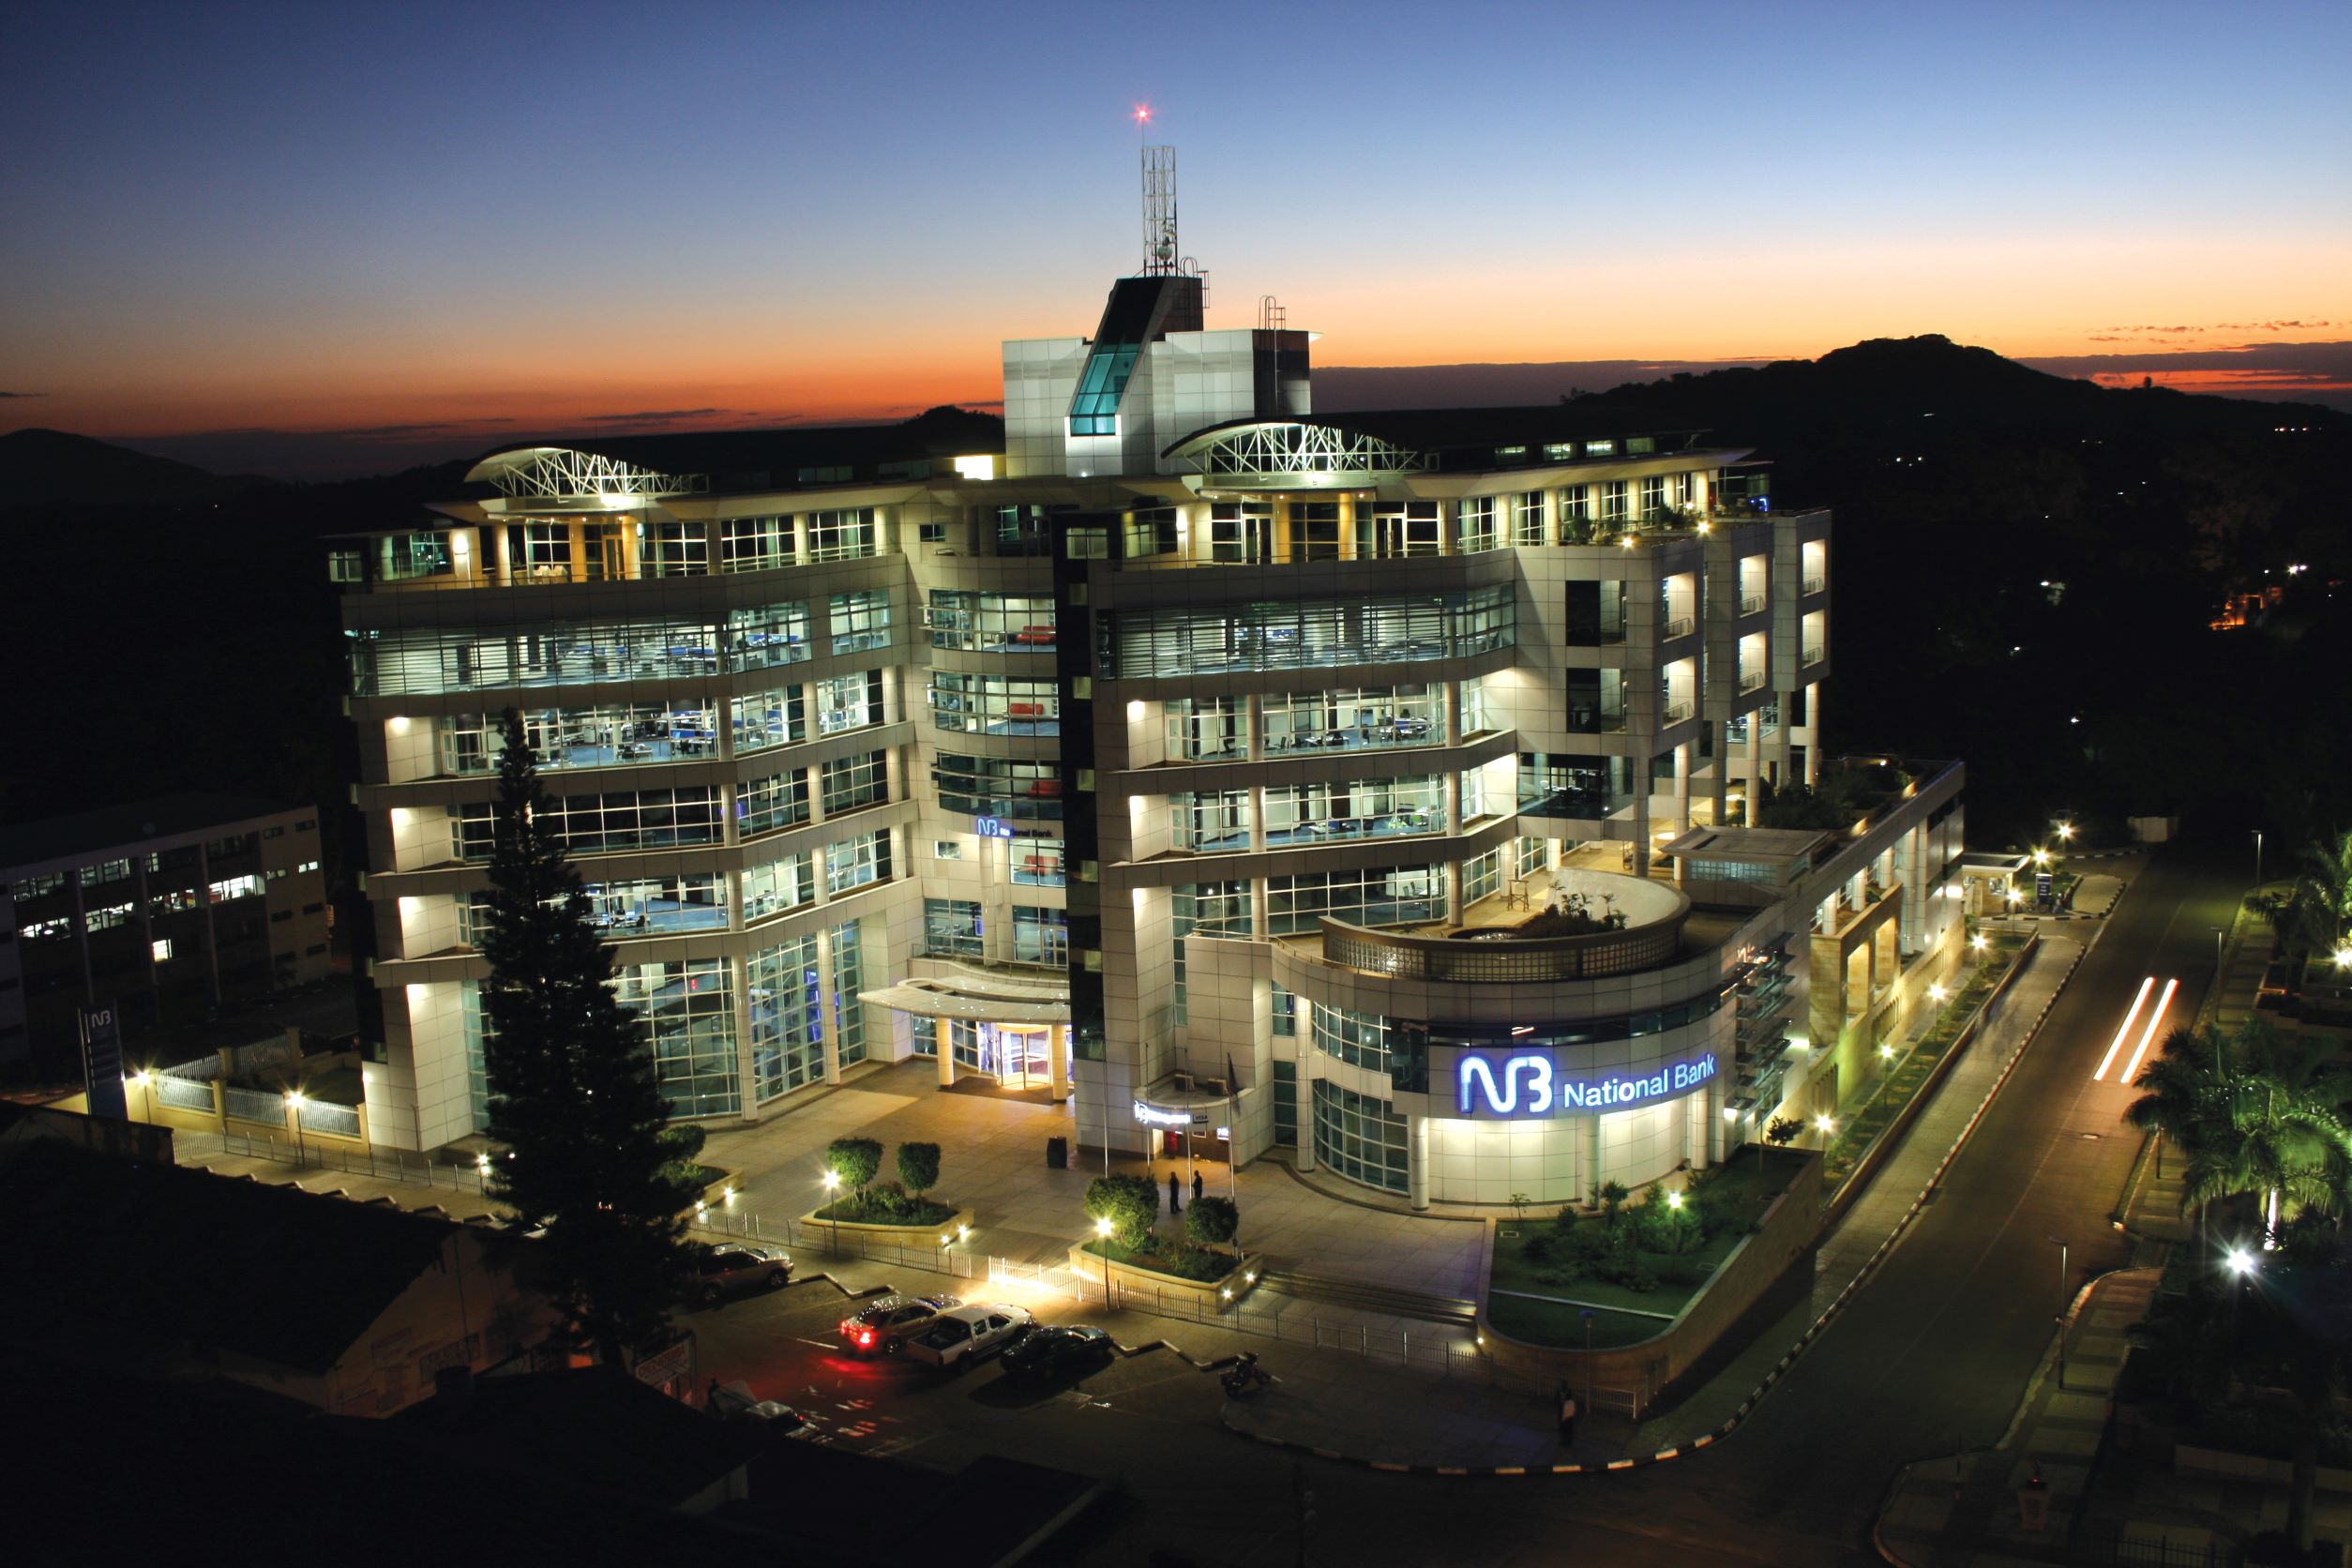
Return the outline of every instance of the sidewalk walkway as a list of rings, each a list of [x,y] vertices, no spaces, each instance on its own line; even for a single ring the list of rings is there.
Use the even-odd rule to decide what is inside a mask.
[[[2127,1330],[2143,1316],[2160,1270],[2124,1270],[2093,1282],[2077,1300],[2063,1334],[2064,1348],[2039,1371],[2012,1430],[1995,1449],[1922,1461],[1907,1467],[1892,1488],[1875,1530],[1881,1555],[1905,1568],[1967,1568],[2005,1563],[2071,1561],[2094,1463],[2104,1436],[2107,1405],[2123,1360]],[[2030,1526],[2024,1515],[2037,1488],[2047,1515]]]

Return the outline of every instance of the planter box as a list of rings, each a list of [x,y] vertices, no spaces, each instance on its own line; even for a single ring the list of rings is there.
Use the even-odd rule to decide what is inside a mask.
[[[876,1221],[837,1221],[814,1212],[800,1217],[799,1223],[809,1241],[823,1238],[829,1233],[846,1236],[868,1236],[901,1245],[937,1249],[942,1236],[955,1238],[959,1227],[970,1227],[973,1222],[972,1212],[960,1209],[937,1223],[911,1224]]]
[[[1084,1244],[1074,1244],[1069,1250],[1070,1268],[1078,1275],[1103,1284],[1108,1297],[1122,1291],[1157,1302],[1174,1302],[1190,1311],[1216,1313],[1231,1310],[1251,1287],[1261,1266],[1244,1255],[1238,1256],[1233,1269],[1218,1279],[1201,1281],[1119,1261],[1087,1250]]]

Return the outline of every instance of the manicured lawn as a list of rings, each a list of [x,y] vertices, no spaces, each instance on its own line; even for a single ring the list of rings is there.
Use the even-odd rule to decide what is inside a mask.
[[[1219,1249],[1199,1248],[1181,1249],[1171,1239],[1156,1237],[1143,1248],[1128,1248],[1108,1238],[1086,1242],[1082,1250],[1116,1262],[1204,1283],[1225,1278],[1240,1262],[1239,1255]]]
[[[1487,1314],[1498,1331],[1532,1342],[1576,1348],[1587,1343],[1587,1323],[1576,1302],[1593,1307],[1590,1339],[1594,1348],[1634,1343],[1656,1335],[1705,1285],[1802,1167],[1806,1154],[1789,1151],[1744,1149],[1705,1177],[1725,1216],[1716,1232],[1680,1255],[1640,1250],[1638,1258],[1659,1282],[1648,1291],[1600,1278],[1559,1259],[1530,1260],[1524,1245],[1531,1236],[1556,1232],[1551,1214],[1502,1224],[1499,1230],[1516,1230],[1516,1236],[1498,1235],[1488,1283]],[[1598,1231],[1606,1223],[1596,1215],[1576,1221],[1578,1230]],[[1522,1291],[1567,1301],[1539,1301],[1492,1291]]]
[[[934,1227],[953,1217],[957,1212],[954,1206],[930,1199],[912,1200],[904,1199],[886,1204],[870,1199],[864,1201],[853,1196],[841,1198],[816,1212],[816,1220],[836,1220],[845,1224],[895,1225],[927,1228]]]

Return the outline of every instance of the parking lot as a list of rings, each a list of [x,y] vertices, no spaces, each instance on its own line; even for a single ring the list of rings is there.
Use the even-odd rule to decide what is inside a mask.
[[[1215,1373],[1192,1366],[1182,1353],[1154,1346],[1073,1379],[1028,1379],[1005,1375],[995,1357],[942,1371],[901,1356],[857,1357],[843,1349],[836,1328],[861,1302],[819,1276],[767,1294],[747,1294],[680,1317],[698,1335],[701,1379],[745,1382],[758,1397],[788,1403],[812,1418],[834,1443],[862,1452],[912,1457],[949,1469],[983,1452],[1009,1455],[1100,1475],[1118,1470],[1118,1453],[1173,1425],[1215,1435],[1223,1398]],[[962,1298],[969,1304],[1006,1303],[1032,1308],[1042,1321],[1103,1320],[1064,1299],[1033,1301],[1018,1290],[992,1297],[985,1287]],[[1222,1343],[1186,1349],[1205,1360],[1231,1352]],[[906,1282],[910,1290],[933,1289],[938,1284],[927,1276]],[[1230,1337],[1204,1329],[1187,1332],[1220,1340]]]

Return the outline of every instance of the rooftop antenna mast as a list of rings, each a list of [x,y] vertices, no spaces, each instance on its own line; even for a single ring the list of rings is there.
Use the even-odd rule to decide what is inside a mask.
[[[1180,273],[1182,261],[1178,237],[1175,155],[1172,145],[1145,145],[1141,150],[1141,165],[1143,206],[1144,276],[1171,276]]]

